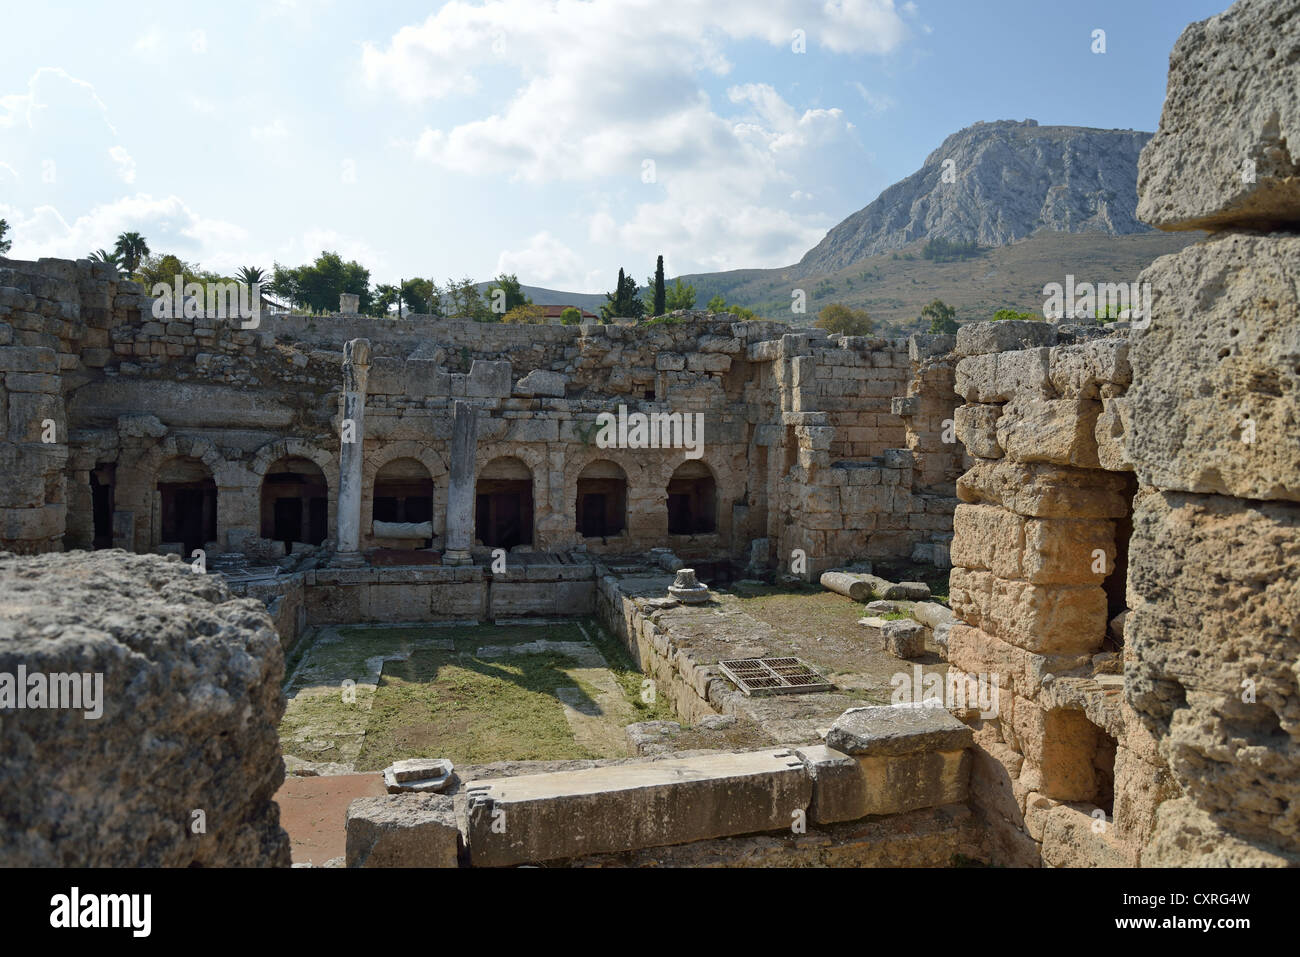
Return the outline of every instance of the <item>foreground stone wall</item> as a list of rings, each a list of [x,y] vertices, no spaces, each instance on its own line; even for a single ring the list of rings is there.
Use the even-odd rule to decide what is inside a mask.
[[[1293,796],[1300,771],[1300,689],[1294,664],[1300,656],[1300,369],[1300,217],[1285,136],[1299,126],[1300,67],[1281,53],[1300,47],[1300,4],[1248,1],[1186,31],[1175,48],[1161,129],[1141,156],[1140,211],[1162,229],[1219,228],[1206,240],[1153,263],[1139,279],[1152,287],[1152,313],[1123,333],[1068,343],[1082,331],[1039,322],[965,326],[957,336],[957,430],[974,464],[959,480],[954,526],[950,658],[955,673],[996,674],[1002,684],[997,716],[985,720],[961,711],[976,730],[971,802],[987,829],[994,862],[1034,866],[1300,864],[1300,819]]]
[[[6,826],[0,834],[0,866],[289,866],[290,849],[273,796],[285,776],[276,728],[283,711],[283,660],[279,641],[260,602],[232,598],[219,577],[196,574],[176,560],[109,551],[23,558],[0,552],[0,805],[5,808]],[[89,676],[88,695],[79,699],[47,697],[38,708],[36,676]],[[19,678],[24,707],[4,697],[7,681]],[[92,697],[100,716],[88,717]]]
[[[966,715],[977,731],[973,795],[997,860],[1021,865],[1131,863],[1150,830],[1150,806],[1135,807],[1130,792],[1160,791],[1163,771],[1148,739],[1121,705],[1120,663],[1110,622],[1122,623],[1126,545],[1133,487],[1122,452],[1122,418],[1117,411],[1132,379],[1125,334],[1086,334],[1039,322],[1007,321],[966,326],[957,335],[956,391],[968,402],[956,411],[957,433],[974,464],[958,481],[950,587],[952,609],[959,620],[949,636],[950,678],[997,676],[997,716]]]
[[[1154,287],[1154,320],[1133,339],[1128,453],[1141,483],[1130,550],[1127,699],[1156,737],[1178,787],[1178,796],[1160,806],[1151,845],[1142,862],[1161,865],[1300,865],[1300,807],[1295,799],[1300,770],[1300,509],[1300,213],[1294,145],[1300,135],[1300,3],[1244,0],[1217,17],[1189,27],[1175,46],[1161,130],[1141,155],[1140,211],[1162,229],[1188,229],[1208,224],[1219,230],[1208,240],[1156,261],[1141,277]]]

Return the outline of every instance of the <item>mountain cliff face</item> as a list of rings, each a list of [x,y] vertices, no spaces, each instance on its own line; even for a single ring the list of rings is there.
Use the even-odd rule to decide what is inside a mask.
[[[1150,231],[1136,216],[1136,185],[1138,154],[1153,134],[1139,131],[1039,125],[1034,120],[979,123],[950,135],[917,172],[886,189],[875,201],[834,227],[794,268],[797,275],[829,274],[862,259],[927,238],[973,241],[983,245],[1005,245],[1042,229],[1075,233],[1092,231],[1120,235]]]

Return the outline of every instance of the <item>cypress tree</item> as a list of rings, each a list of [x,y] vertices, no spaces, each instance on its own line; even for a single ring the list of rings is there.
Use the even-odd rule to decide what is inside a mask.
[[[666,311],[666,301],[663,256],[658,255],[654,283],[654,300],[653,315],[658,316],[663,315]]]

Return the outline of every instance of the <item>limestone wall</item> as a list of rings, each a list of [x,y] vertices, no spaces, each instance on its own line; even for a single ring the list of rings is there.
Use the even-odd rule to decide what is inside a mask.
[[[1141,277],[1153,285],[1153,321],[1133,338],[1127,452],[1141,483],[1130,546],[1127,700],[1158,740],[1179,795],[1160,806],[1144,862],[1155,865],[1300,864],[1300,672],[1300,378],[1300,188],[1293,153],[1300,131],[1300,2],[1243,0],[1218,16],[1187,28],[1171,54],[1169,88],[1159,131],[1140,157],[1140,214],[1164,229],[1215,228],[1211,238],[1156,261]]]
[[[1135,849],[1150,834],[1150,806],[1134,807],[1135,793],[1163,786],[1163,770],[1131,712],[1122,708],[1118,642],[1110,633],[1110,621],[1123,618],[1127,529],[1134,484],[1125,469],[1114,424],[1102,419],[1104,408],[1123,399],[1132,380],[1125,334],[1082,336],[1046,323],[1005,321],[964,326],[956,338],[955,389],[967,402],[955,412],[956,431],[974,464],[957,482],[950,595],[956,617],[948,649],[951,673],[998,677],[997,717],[966,716],[977,731],[973,797],[988,831],[995,859],[1014,864],[1136,862]]]
[[[581,545],[596,553],[631,553],[666,544],[688,559],[751,560],[788,572],[795,548],[807,556],[806,575],[865,556],[909,556],[916,544],[947,543],[954,501],[944,482],[951,450],[928,441],[934,422],[910,429],[892,399],[923,388],[905,341],[833,336],[771,323],[688,312],[654,325],[515,326],[440,319],[265,315],[249,330],[238,319],[158,319],[142,289],[101,265],[44,260],[37,263],[6,262],[0,273],[0,394],[8,430],[0,453],[22,479],[8,488],[0,512],[0,544],[29,551],[114,545],[134,551],[276,554],[266,536],[271,504],[262,500],[266,477],[287,459],[308,462],[322,485],[326,548],[337,539],[343,344],[354,336],[370,337],[373,356],[366,397],[359,544],[362,550],[395,544],[375,534],[373,504],[377,479],[394,462],[413,459],[431,480],[434,549],[445,535],[452,402],[468,401],[479,413],[477,469],[501,458],[518,460],[532,477],[532,548],[555,550]],[[690,534],[669,533],[667,486],[687,458],[683,449],[598,447],[597,416],[621,409],[634,413],[699,414],[705,421],[701,462],[713,483],[710,521]],[[581,471],[594,463],[620,471],[626,483],[622,530],[598,537],[579,535],[576,487]],[[159,484],[176,475],[213,483],[203,528],[173,532]],[[54,424],[46,443],[38,427],[48,419]]]
[[[956,483],[960,504],[954,518],[950,663],[957,672],[998,675],[1002,687],[996,716],[985,720],[963,710],[977,741],[971,800],[989,835],[994,862],[1035,866],[1275,865],[1300,863],[1300,825],[1294,795],[1300,760],[1300,694],[1295,668],[1300,601],[1300,249],[1294,168],[1284,143],[1300,126],[1300,66],[1276,58],[1300,42],[1300,4],[1242,1],[1220,16],[1188,28],[1175,46],[1161,130],[1141,154],[1140,212],[1163,229],[1219,229],[1206,240],[1153,263],[1139,279],[1152,287],[1152,313],[1115,336],[1043,323],[991,323],[962,327],[956,341],[957,433],[974,464]]]

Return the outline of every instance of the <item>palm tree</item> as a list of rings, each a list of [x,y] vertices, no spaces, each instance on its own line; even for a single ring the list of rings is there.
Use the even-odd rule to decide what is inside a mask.
[[[114,248],[125,271],[129,274],[135,273],[142,259],[150,254],[150,250],[144,238],[137,232],[123,232],[117,238]]]
[[[238,268],[237,275],[239,281],[249,286],[259,285],[269,285],[270,277],[264,270],[259,267],[246,266]]]
[[[120,269],[121,263],[120,255],[116,252],[111,252],[101,248],[91,253],[88,257],[91,261],[110,264]]]

